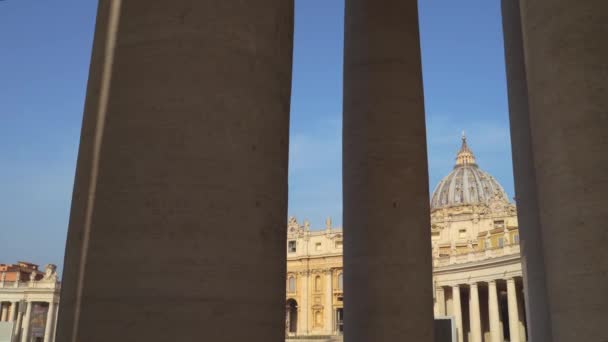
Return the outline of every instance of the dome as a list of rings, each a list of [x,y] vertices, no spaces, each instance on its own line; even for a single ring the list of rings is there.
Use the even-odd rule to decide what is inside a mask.
[[[493,198],[497,195],[506,200],[508,197],[502,187],[495,178],[486,172],[480,169],[476,163],[475,158],[467,143],[466,138],[463,133],[461,148],[456,158],[456,164],[453,170],[445,177],[440,181],[435,189],[431,198],[431,210],[452,206],[482,204],[487,204],[489,200]]]

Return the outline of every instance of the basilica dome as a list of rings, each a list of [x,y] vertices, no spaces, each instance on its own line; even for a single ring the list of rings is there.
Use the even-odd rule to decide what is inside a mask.
[[[466,138],[463,133],[461,148],[456,158],[456,164],[451,172],[439,182],[433,193],[431,200],[431,210],[447,207],[464,205],[487,204],[489,200],[497,196],[507,201],[507,195],[502,187],[495,178],[486,172],[480,169],[476,163],[475,158],[467,143]]]

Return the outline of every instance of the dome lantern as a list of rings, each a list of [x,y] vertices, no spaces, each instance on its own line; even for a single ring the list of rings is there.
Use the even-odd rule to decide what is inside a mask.
[[[468,146],[467,143],[465,132],[463,130],[462,135],[462,144],[456,158],[456,167],[464,165],[476,165],[476,161],[473,153]]]

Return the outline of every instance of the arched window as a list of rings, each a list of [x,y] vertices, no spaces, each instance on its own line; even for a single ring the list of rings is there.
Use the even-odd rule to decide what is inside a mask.
[[[288,292],[293,293],[296,291],[296,280],[294,276],[290,276],[288,280]]]
[[[343,291],[343,273],[339,273],[338,278],[338,289],[341,291]]]
[[[316,276],[315,279],[315,291],[319,292],[320,290],[321,292],[321,278],[320,276]]]

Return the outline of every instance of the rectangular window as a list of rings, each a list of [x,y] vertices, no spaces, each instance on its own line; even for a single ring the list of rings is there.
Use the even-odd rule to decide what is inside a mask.
[[[501,237],[498,238],[498,243],[499,247],[504,247],[504,239]]]
[[[289,241],[288,244],[288,252],[291,253],[295,253],[296,251],[296,241]]]
[[[317,251],[321,251],[322,249],[322,244],[319,242],[318,241],[315,245],[315,250]]]
[[[467,230],[465,229],[459,229],[459,238],[466,238],[467,232]]]
[[[518,244],[519,242],[519,235],[517,234],[518,235],[514,235],[514,243]]]
[[[289,278],[288,287],[290,293],[295,293],[296,287],[296,280],[293,276]]]
[[[344,248],[343,247],[343,241],[336,241],[335,244],[335,248],[340,249]]]
[[[501,228],[499,229],[504,229],[504,220],[496,220],[498,221],[494,221],[494,228],[496,229]]]

